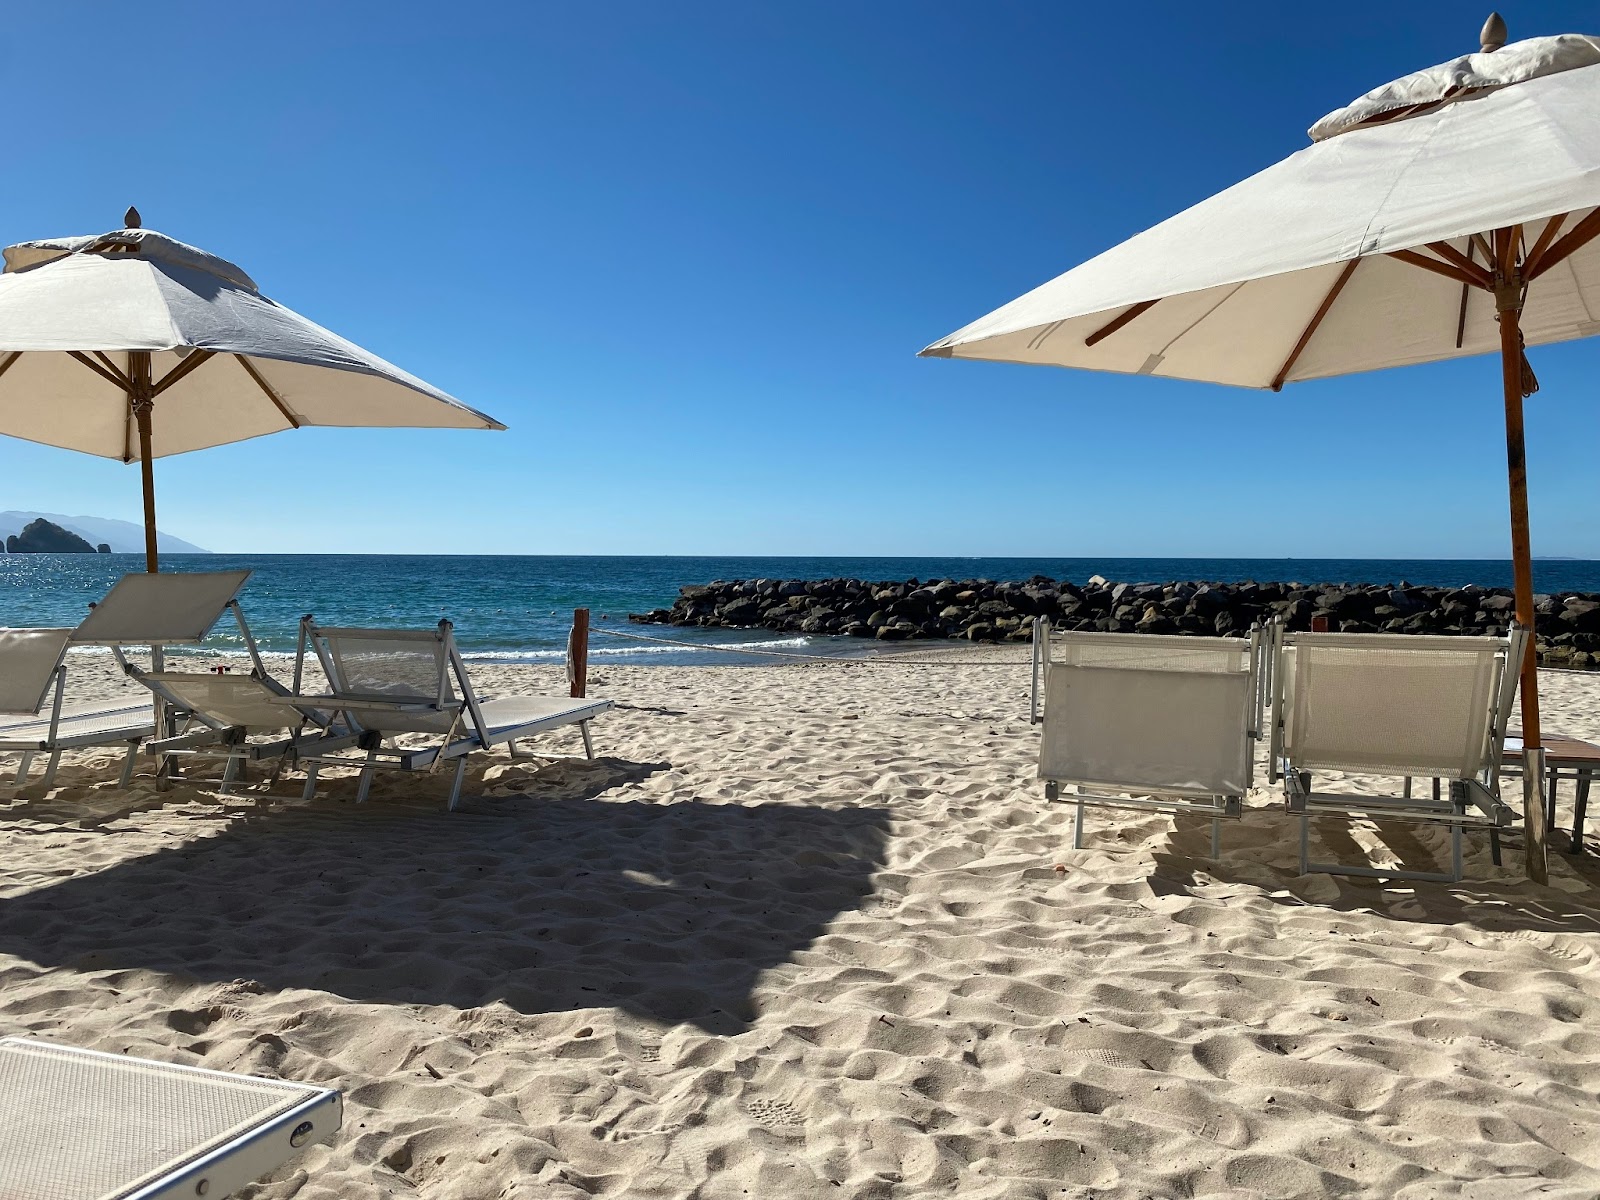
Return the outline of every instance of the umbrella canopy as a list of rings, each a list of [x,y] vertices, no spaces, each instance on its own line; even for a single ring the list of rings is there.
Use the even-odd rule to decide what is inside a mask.
[[[126,228],[101,235],[29,242],[7,247],[0,282],[0,434],[144,465],[148,565],[154,570],[154,514],[149,459],[308,426],[504,429],[502,424],[264,296],[246,273],[230,262],[140,226],[137,213],[130,209]]]
[[[1055,365],[1274,389],[1292,382],[1499,351],[1505,403],[1517,619],[1531,628],[1534,620],[1521,401],[1537,387],[1521,347],[1600,334],[1600,76],[1600,40],[1571,34],[1504,45],[1504,24],[1494,15],[1484,29],[1483,50],[1378,88],[1314,125],[1315,144],[1056,278],[921,351],[924,355]],[[1543,779],[1533,639],[1521,682],[1528,781]],[[1529,874],[1544,879],[1543,802],[1537,784],[1525,790]]]
[[[1044,364],[1267,388],[1292,382],[1489,352],[1500,348],[1495,302],[1479,288],[1468,293],[1463,320],[1462,283],[1452,274],[1424,270],[1396,252],[1417,250],[1449,262],[1454,273],[1489,274],[1488,249],[1471,235],[1521,225],[1528,250],[1555,216],[1569,240],[1543,246],[1537,286],[1529,289],[1520,327],[1529,345],[1558,342],[1600,333],[1600,243],[1570,241],[1600,202],[1600,64],[1535,78],[1407,119],[1354,130],[1321,141],[1105,252],[927,347],[923,355]]]

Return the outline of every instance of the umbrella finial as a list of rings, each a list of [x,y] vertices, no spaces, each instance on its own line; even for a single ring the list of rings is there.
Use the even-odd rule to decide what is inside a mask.
[[[1507,26],[1502,16],[1497,12],[1491,12],[1484,24],[1480,33],[1481,51],[1485,53],[1496,51],[1505,45],[1508,35]]]
[[[136,207],[130,206],[127,210],[124,216],[124,227],[130,229],[137,229],[141,227],[141,216]]]

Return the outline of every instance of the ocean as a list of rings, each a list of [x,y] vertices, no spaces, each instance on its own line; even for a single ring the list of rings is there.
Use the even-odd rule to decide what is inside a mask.
[[[876,646],[856,639],[631,626],[625,615],[671,604],[681,585],[740,578],[810,579],[845,576],[875,580],[940,579],[1023,580],[1036,574],[1082,583],[1093,575],[1129,582],[1257,580],[1510,587],[1511,564],[1497,560],[942,558],[260,555],[165,555],[162,570],[185,571],[249,568],[253,574],[241,597],[252,631],[268,654],[293,653],[299,616],[311,612],[324,624],[423,627],[449,617],[466,657],[501,662],[562,660],[573,608],[589,607],[595,629],[590,658],[594,663],[747,664],[771,660],[718,651],[719,647],[740,646],[806,654],[861,655]],[[143,569],[143,556],[131,555],[0,555],[0,626],[74,626],[122,573]],[[1535,584],[1539,591],[1600,591],[1600,561],[1551,559],[1535,562]],[[242,652],[232,622],[224,619],[201,655],[220,658]],[[606,637],[607,627],[687,642],[685,650]]]

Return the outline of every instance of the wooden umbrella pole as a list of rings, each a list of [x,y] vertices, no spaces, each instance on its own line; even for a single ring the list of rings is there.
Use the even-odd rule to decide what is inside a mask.
[[[1542,748],[1537,677],[1537,652],[1533,633],[1535,625],[1523,411],[1523,356],[1519,317],[1523,302],[1522,285],[1515,263],[1517,237],[1514,230],[1496,230],[1496,299],[1499,316],[1509,484],[1516,620],[1530,632],[1521,669],[1521,703],[1524,767],[1524,830],[1527,877],[1540,884],[1548,882],[1544,783],[1544,753]]]
[[[139,442],[147,573],[159,572],[152,453],[151,449],[153,396],[151,354],[147,351],[129,352],[128,370],[130,383],[128,400],[136,422]]]

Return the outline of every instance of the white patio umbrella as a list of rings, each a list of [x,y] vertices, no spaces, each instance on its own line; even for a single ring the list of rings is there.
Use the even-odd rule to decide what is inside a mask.
[[[1521,401],[1538,388],[1521,348],[1600,333],[1600,39],[1567,34],[1504,45],[1504,23],[1494,14],[1484,28],[1482,51],[1400,79],[1327,116],[1310,130],[1315,144],[1054,279],[921,351],[922,355],[1056,365],[1280,390],[1286,383],[1499,351],[1505,407],[1517,621],[1532,627],[1534,616]],[[1545,879],[1542,760],[1534,652],[1531,640],[1521,690],[1526,763],[1525,812],[1530,875]]]
[[[260,294],[255,282],[236,265],[141,226],[137,209],[128,209],[125,228],[105,234],[20,243],[6,248],[0,283],[0,434],[141,464],[147,570],[158,570],[152,459],[307,426],[505,429],[502,424]]]

